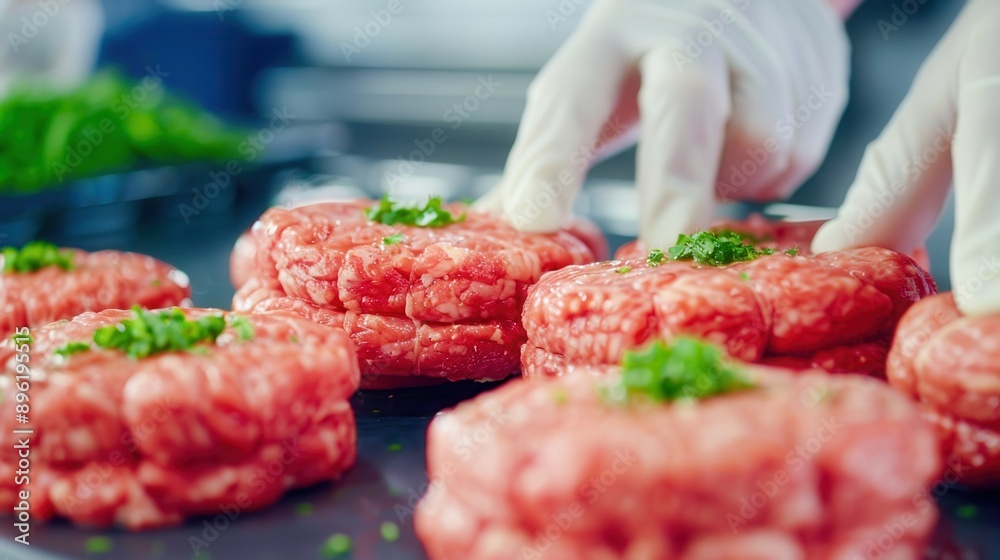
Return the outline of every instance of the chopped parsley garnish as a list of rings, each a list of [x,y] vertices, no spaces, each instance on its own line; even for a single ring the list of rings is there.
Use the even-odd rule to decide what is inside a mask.
[[[328,538],[321,550],[323,555],[328,558],[335,558],[348,553],[352,548],[352,541],[350,537],[342,533],[337,533]]]
[[[625,274],[631,271],[631,267],[629,266],[624,266],[616,269],[615,272],[619,274]]]
[[[784,251],[784,255],[785,254],[789,256],[797,256],[801,250],[796,246]]]
[[[562,388],[558,388],[551,393],[553,401],[557,404],[565,404],[569,399],[569,395],[567,391]]]
[[[391,444],[387,447],[388,451],[393,452],[399,451],[402,449],[402,445],[399,443],[394,443],[392,444]]]
[[[254,336],[254,327],[246,317],[238,316],[230,316],[230,326],[235,330],[240,341],[246,341],[251,340]]]
[[[750,243],[746,237],[739,233],[728,231],[720,232],[703,231],[690,235],[680,234],[676,245],[668,249],[667,254],[671,260],[692,260],[698,263],[713,266],[721,266],[739,262],[753,260],[761,256],[774,254],[774,249],[768,248],[759,249]]]
[[[662,250],[658,249],[653,249],[649,254],[647,260],[647,265],[654,267],[658,266],[664,262],[666,258],[666,256]]]
[[[54,354],[61,356],[68,357],[73,354],[86,351],[90,349],[90,345],[88,343],[78,342],[70,342],[54,350]]]
[[[85,540],[85,549],[88,554],[97,554],[109,552],[113,549],[113,542],[109,537],[103,536],[93,536]]]
[[[133,316],[116,325],[101,327],[93,334],[93,342],[101,348],[122,350],[130,358],[137,359],[164,352],[192,350],[195,345],[202,342],[214,343],[218,336],[225,330],[226,321],[223,315],[209,315],[190,321],[179,308],[156,312],[149,311],[133,306]]]
[[[385,521],[380,524],[380,533],[382,538],[387,542],[394,542],[398,540],[400,536],[400,530],[397,524],[391,521]]]
[[[303,502],[296,505],[295,509],[297,514],[304,517],[310,516],[313,512],[313,505],[308,502]]]
[[[404,236],[400,231],[390,236],[384,237],[382,240],[383,244],[388,246],[396,244],[401,242],[404,240]]]
[[[408,205],[392,202],[386,194],[380,201],[378,205],[366,210],[366,216],[373,221],[388,225],[401,224],[422,227],[441,227],[464,221],[466,216],[465,212],[457,217],[442,207],[443,203],[441,197],[430,197],[424,205]]]
[[[741,271],[740,274],[741,279],[744,281],[750,281],[750,277],[749,274],[744,271]]]
[[[725,359],[721,349],[709,343],[687,337],[679,337],[668,343],[657,341],[641,351],[629,351],[625,353],[622,364],[622,375],[618,381],[606,389],[606,398],[613,402],[624,402],[637,398],[642,398],[658,402],[705,398],[730,392],[752,388],[753,384],[732,364]]]
[[[5,247],[0,250],[3,260],[3,272],[22,273],[34,272],[47,267],[56,266],[66,271],[74,269],[75,251],[68,249],[61,249],[55,245],[42,241],[31,241],[19,249],[12,247]]]

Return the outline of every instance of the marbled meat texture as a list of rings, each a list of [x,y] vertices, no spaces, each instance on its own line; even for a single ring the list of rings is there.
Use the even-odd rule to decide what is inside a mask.
[[[758,388],[689,403],[624,406],[603,403],[594,378],[586,376],[513,381],[433,419],[428,434],[428,473],[431,488],[416,510],[415,529],[431,560],[576,559],[713,560],[727,558],[770,560],[837,560],[859,557],[888,540],[892,559],[922,559],[925,544],[938,515],[927,489],[940,473],[934,429],[922,420],[915,404],[880,381],[860,376],[828,376],[821,372],[788,372],[754,370]]]
[[[14,483],[18,462],[17,438],[30,438],[30,498],[32,520],[41,521],[58,515],[86,527],[117,525],[134,530],[178,524],[187,516],[259,509],[276,501],[286,490],[337,477],[355,462],[357,432],[348,399],[358,387],[359,375],[355,355],[345,333],[290,314],[245,315],[255,328],[253,338],[242,342],[232,330],[225,331],[208,351],[164,353],[136,360],[117,350],[92,349],[63,358],[52,352],[69,341],[90,341],[95,330],[130,317],[127,311],[107,310],[33,330],[30,348],[30,426],[35,432],[28,436],[11,433],[24,425],[15,423],[15,379],[21,351],[10,338],[0,343],[0,392],[4,397],[0,410],[0,508],[11,513],[24,486]],[[222,311],[189,309],[184,312],[191,318]]]
[[[521,322],[521,309],[529,287],[548,271],[593,260],[595,250],[603,251],[599,232],[583,225],[548,235],[521,233],[499,218],[458,205],[448,206],[455,213],[468,212],[465,221],[437,229],[383,224],[369,221],[363,212],[375,202],[361,201],[325,203],[291,209],[271,208],[252,228],[255,251],[255,270],[234,298],[234,310],[265,312],[287,309],[324,324],[345,328],[353,340],[360,358],[364,388],[391,387],[415,377],[442,380],[501,379],[519,370],[520,349],[526,338]],[[388,244],[384,240],[400,233],[400,241]]]
[[[0,336],[7,336],[20,327],[35,327],[59,320],[70,319],[84,312],[111,309],[127,309],[134,305],[154,309],[189,304],[190,288],[188,279],[185,274],[169,265],[146,255],[113,251],[86,252],[75,249],[74,269],[67,271],[53,265],[30,273],[0,272]]]
[[[968,484],[998,487],[1000,483],[1000,315],[967,318],[957,308],[951,293],[944,293],[924,300],[913,306],[901,321],[888,359],[887,376],[893,386],[923,403],[928,417],[937,427],[941,436],[943,452],[952,474]]]
[[[521,362],[525,376],[550,375],[554,371],[568,371],[583,364],[613,369],[621,360],[625,350],[637,348],[652,340],[686,334],[705,338],[724,347],[735,357],[745,361],[820,367],[835,372],[883,374],[885,353],[899,318],[914,302],[937,291],[932,278],[905,255],[884,249],[865,248],[807,256],[791,256],[781,253],[723,267],[700,266],[687,262],[669,261],[655,267],[642,260],[625,260],[569,267],[546,275],[533,287],[524,307],[523,321],[528,337]],[[631,267],[627,273],[616,272],[623,267]]]

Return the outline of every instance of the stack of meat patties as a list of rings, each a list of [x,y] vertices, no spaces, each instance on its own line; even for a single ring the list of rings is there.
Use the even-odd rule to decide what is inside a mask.
[[[265,213],[252,228],[252,239],[243,238],[233,256],[234,283],[241,284],[234,300],[233,310],[249,312],[293,311],[316,322],[343,328],[355,344],[362,373],[362,388],[384,388],[468,379],[497,381],[519,371],[520,349],[526,339],[520,315],[528,288],[546,272],[595,260],[603,249],[600,235],[585,227],[545,235],[521,233],[493,215],[472,211],[460,204],[441,204],[433,199],[424,206],[399,206],[384,199],[323,203],[291,209],[274,208]]]
[[[534,286],[525,304],[523,320],[529,337],[522,356],[525,376],[554,376],[584,365],[590,371],[616,368],[623,352],[656,339],[668,340],[682,334],[700,337],[724,346],[731,355],[745,361],[799,368],[818,368],[837,373],[863,373],[884,377],[887,352],[900,317],[917,301],[936,292],[934,280],[912,257],[886,249],[866,248],[812,255],[807,248],[820,222],[801,224],[771,223],[757,217],[745,222],[728,222],[657,251],[630,244],[617,252],[618,260],[565,268],[546,276]]]

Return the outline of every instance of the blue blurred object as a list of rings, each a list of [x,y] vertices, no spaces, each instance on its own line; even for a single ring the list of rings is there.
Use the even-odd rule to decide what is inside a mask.
[[[214,11],[198,12],[173,12],[161,8],[134,25],[123,25],[111,29],[106,35],[99,64],[110,64],[123,69],[131,77],[140,78],[148,73],[147,67],[157,67],[168,74],[164,80],[167,86],[193,99],[206,108],[225,117],[246,120],[257,115],[254,99],[256,82],[263,69],[292,64],[294,60],[294,38],[286,34],[263,35],[249,31],[235,14],[225,17]]]

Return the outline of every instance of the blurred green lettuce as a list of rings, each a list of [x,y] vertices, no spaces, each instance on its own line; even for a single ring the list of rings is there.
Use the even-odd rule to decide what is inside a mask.
[[[72,91],[59,93],[44,92],[37,88],[15,88],[0,103],[0,194],[30,193],[83,178],[123,171],[149,164],[200,161],[223,161],[238,158],[238,145],[246,138],[246,132],[229,126],[188,100],[166,91],[161,79],[152,74],[139,81],[130,81],[115,71],[106,70],[96,74]]]

